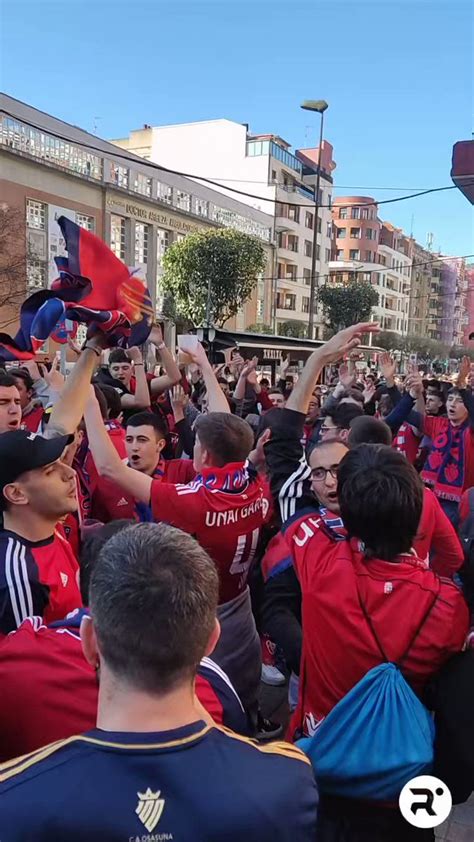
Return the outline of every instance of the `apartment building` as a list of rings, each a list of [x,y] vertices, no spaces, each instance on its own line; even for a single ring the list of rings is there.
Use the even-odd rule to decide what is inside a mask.
[[[112,142],[163,166],[217,182],[213,187],[228,196],[238,196],[239,200],[273,217],[276,250],[273,274],[274,282],[271,300],[271,325],[277,333],[286,329],[285,323],[290,322],[296,330],[306,328],[308,320],[314,225],[317,225],[316,268],[318,276],[326,277],[329,270],[332,230],[331,209],[334,162],[332,158],[333,147],[325,140],[321,152],[320,192],[318,199],[318,218],[315,222],[315,189],[318,149],[291,150],[290,144],[276,134],[255,135],[249,132],[248,126],[224,119],[158,127],[148,126],[130,133],[129,137]],[[320,313],[316,318],[315,338],[320,338],[323,332]],[[231,193],[230,186],[248,195]]]
[[[379,297],[378,305],[373,308],[374,317],[384,330],[389,330],[404,334],[408,333],[409,301],[412,253],[412,241],[390,223],[379,220],[377,204],[373,198],[368,196],[349,196],[334,198],[332,215],[335,232],[335,260],[330,262],[330,282],[343,284],[354,278],[372,283]]]
[[[403,335],[408,334],[408,326],[413,240],[405,236],[402,231],[388,222],[383,222],[381,230],[377,253],[377,257],[380,269],[377,280],[376,288],[379,294],[379,309],[383,322],[384,329],[394,331]]]
[[[441,322],[440,337],[442,342],[450,346],[462,346],[466,327],[469,320],[469,315],[466,310],[466,306],[468,290],[468,276],[464,259],[460,258],[446,258],[441,256],[440,265],[440,276]]]
[[[442,299],[440,297],[440,279],[441,269],[433,253],[416,242],[413,242],[413,253],[410,294],[408,333],[413,336],[426,337],[439,341],[441,336]]]
[[[19,210],[18,253],[22,253],[26,244],[25,286],[19,300],[32,290],[48,286],[57,275],[54,257],[64,253],[64,245],[56,219],[63,214],[101,237],[128,266],[141,267],[156,305],[157,317],[161,316],[160,280],[163,254],[172,243],[195,231],[230,227],[258,237],[264,246],[268,263],[251,299],[242,307],[241,318],[244,326],[271,319],[272,280],[274,263],[273,216],[189,179],[159,171],[137,156],[122,157],[117,147],[110,143],[5,95],[0,95],[0,195],[3,207]],[[0,323],[12,330],[18,315],[18,301],[4,313],[0,313]],[[229,329],[237,329],[235,317],[226,324]]]

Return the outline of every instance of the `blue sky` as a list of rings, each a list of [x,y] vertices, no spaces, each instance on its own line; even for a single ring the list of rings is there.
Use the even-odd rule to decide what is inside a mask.
[[[382,200],[405,192],[372,189],[376,187],[425,188],[449,185],[452,144],[471,137],[473,101],[472,0],[270,0],[74,0],[0,0],[0,87],[4,91],[43,110],[105,137],[120,137],[145,123],[164,124],[223,117],[249,123],[253,132],[277,132],[296,147],[313,144],[317,120],[297,107],[304,98],[324,98],[331,104],[326,116],[325,136],[333,143],[337,169],[334,176],[341,193],[353,192],[371,194]],[[457,256],[474,252],[473,209],[457,189],[380,208],[380,215],[414,234],[423,244],[429,231],[434,233],[434,246]]]

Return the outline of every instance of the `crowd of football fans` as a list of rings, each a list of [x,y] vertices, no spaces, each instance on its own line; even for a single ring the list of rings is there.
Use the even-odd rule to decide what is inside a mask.
[[[67,377],[54,362],[27,361],[0,371],[0,839],[4,842],[85,840],[151,842],[315,840],[322,842],[398,842],[434,839],[433,830],[414,827],[400,814],[398,796],[405,783],[420,774],[436,774],[450,789],[454,803],[466,802],[474,787],[474,631],[474,376],[467,356],[451,378],[420,372],[412,361],[403,377],[387,351],[368,368],[359,351],[363,337],[379,328],[367,323],[344,329],[312,353],[299,373],[284,359],[275,377],[234,348],[214,362],[195,338],[181,343],[181,358],[166,348],[160,327],[153,328],[147,349],[108,349],[100,331],[79,347],[69,343],[76,360]],[[267,698],[279,698],[279,709],[269,714]]]

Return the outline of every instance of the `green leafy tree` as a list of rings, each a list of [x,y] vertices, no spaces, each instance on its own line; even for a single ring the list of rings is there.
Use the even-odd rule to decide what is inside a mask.
[[[278,331],[279,335],[288,337],[299,338],[307,338],[307,324],[297,320],[293,321],[290,320],[285,322],[280,323]]]
[[[197,326],[205,322],[208,297],[208,291],[210,283],[209,322],[219,327],[223,326],[251,296],[257,282],[257,277],[265,269],[266,257],[264,247],[257,238],[231,229],[196,232],[175,243],[168,249],[163,258],[164,274],[160,282],[165,296],[173,297],[177,315],[184,317]]]
[[[321,288],[318,294],[318,299],[322,306],[327,327],[336,332],[358,322],[365,321],[369,319],[372,308],[378,304],[378,294],[369,282],[354,280],[343,286],[328,285]]]
[[[246,328],[246,331],[249,332],[268,335],[273,334],[273,330],[270,324],[263,323],[256,323],[252,324]]]

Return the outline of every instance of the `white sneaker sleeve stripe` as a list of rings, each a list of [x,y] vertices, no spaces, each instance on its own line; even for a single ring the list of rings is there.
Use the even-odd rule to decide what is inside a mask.
[[[13,553],[14,541],[12,538],[8,538],[8,543],[5,560],[5,569],[6,579],[8,587],[10,600],[17,628],[21,623],[23,619],[20,612],[18,603],[16,587],[13,576],[12,561],[13,563]]]

